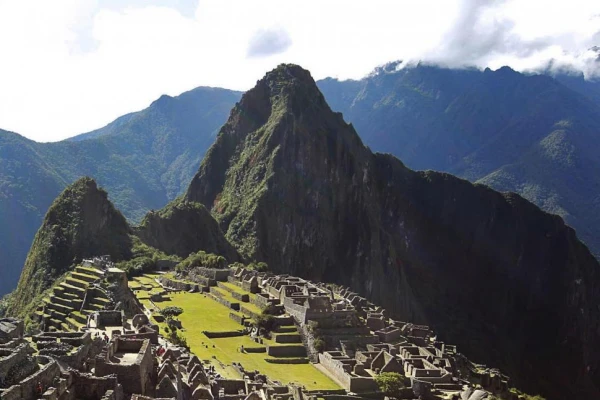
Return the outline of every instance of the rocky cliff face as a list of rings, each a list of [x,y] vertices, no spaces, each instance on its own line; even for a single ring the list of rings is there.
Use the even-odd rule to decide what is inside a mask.
[[[53,284],[55,280],[70,268],[74,263],[91,256],[109,254],[115,261],[130,257],[131,241],[129,235],[130,229],[124,217],[110,202],[105,191],[98,188],[95,181],[89,178],[81,178],[63,191],[50,207],[39,230],[36,235],[26,261],[16,290],[11,298],[7,312],[10,315],[23,315],[30,305],[35,303],[33,299]]]
[[[561,218],[545,213],[517,195],[500,193],[442,173],[412,171],[392,156],[372,153],[362,143],[352,126],[345,123],[341,115],[331,111],[308,72],[294,65],[281,65],[245,94],[233,110],[190,185],[185,199],[204,204],[218,221],[226,237],[245,256],[267,262],[276,271],[346,284],[382,305],[398,317],[429,324],[472,359],[503,368],[525,391],[542,393],[551,398],[592,398],[600,394],[600,309],[599,264]]]

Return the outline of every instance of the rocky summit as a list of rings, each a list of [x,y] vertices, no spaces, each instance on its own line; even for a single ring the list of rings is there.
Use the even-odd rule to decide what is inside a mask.
[[[598,263],[561,218],[546,213],[514,193],[502,194],[443,173],[412,171],[391,155],[373,153],[363,144],[352,126],[345,123],[341,114],[332,112],[308,71],[294,65],[282,65],[262,78],[236,105],[187,190],[186,199],[203,203],[218,221],[228,240],[246,257],[266,261],[275,271],[343,284],[379,303],[399,318],[432,325],[445,338],[465,348],[476,359],[497,364],[526,389],[556,398],[598,395],[600,375],[599,309]]]

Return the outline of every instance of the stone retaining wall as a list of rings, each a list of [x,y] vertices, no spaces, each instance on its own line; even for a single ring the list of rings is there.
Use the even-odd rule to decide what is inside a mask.
[[[277,364],[307,364],[310,362],[308,358],[278,358],[274,359],[266,358],[265,361],[270,363]]]
[[[175,290],[190,292],[202,292],[204,287],[198,284],[187,283],[182,281],[174,280],[166,277],[162,277],[158,280],[166,287]]]
[[[233,312],[232,311],[229,315],[229,317],[241,325],[244,325],[244,323],[246,319],[244,316]]]
[[[306,349],[302,346],[289,346],[283,345],[285,346],[267,346],[267,355],[274,357],[306,357]]]
[[[236,302],[232,302],[212,293],[207,294],[213,299],[229,308],[234,309],[232,310],[239,311],[240,309],[240,304]]]
[[[235,337],[242,336],[245,334],[241,331],[225,331],[219,332],[203,331],[204,334],[209,338],[220,338]]]

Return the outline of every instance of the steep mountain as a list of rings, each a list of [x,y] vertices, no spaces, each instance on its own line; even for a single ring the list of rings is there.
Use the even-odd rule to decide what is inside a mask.
[[[495,71],[453,70],[423,65],[401,68],[398,62],[380,68],[361,81],[340,81],[328,79],[318,83],[333,109],[341,112],[357,128],[366,144],[375,150],[392,153],[413,169],[446,171],[474,182],[484,183],[498,190],[516,192],[549,212],[562,216],[568,224],[574,227],[596,255],[600,255],[600,183],[597,173],[600,169],[600,160],[596,155],[600,149],[600,90],[597,82],[583,80],[582,76],[557,75],[556,79],[543,75],[524,75],[505,67]]]
[[[574,398],[596,398],[600,393],[600,310],[599,263],[559,216],[549,215],[515,193],[503,194],[444,173],[412,171],[391,155],[373,153],[365,146],[352,126],[331,110],[308,72],[295,65],[281,65],[258,82],[234,108],[185,194],[185,200],[204,204],[218,221],[228,240],[246,257],[267,262],[273,270],[347,285],[388,309],[395,317],[428,324],[472,359],[501,367],[526,391],[542,393],[551,399]],[[423,87],[418,95],[435,106],[434,98],[446,96]]]
[[[117,261],[131,257],[131,248],[130,229],[123,215],[111,204],[105,191],[98,188],[94,180],[87,178],[81,178],[64,190],[51,205],[35,237],[25,263],[17,288],[10,300],[8,312],[13,315],[23,315],[30,305],[34,303],[33,299],[38,296],[75,263],[86,257],[107,254]]]
[[[91,176],[109,191],[112,200],[128,219],[137,223],[148,210],[161,208],[184,191],[196,171],[206,149],[210,146],[218,129],[226,119],[230,109],[239,98],[241,93],[222,89],[200,87],[176,97],[163,96],[154,102],[145,110],[123,116],[100,130],[58,143],[37,143],[10,132],[0,131],[0,216],[5,223],[0,227],[0,296],[14,288],[36,231],[53,199],[70,183],[83,176]]]
[[[241,261],[241,257],[233,247],[225,238],[218,224],[207,209],[201,203],[189,202],[179,199],[170,203],[162,210],[149,212],[143,219],[140,225],[135,228],[135,234],[146,244],[169,254],[173,254],[185,258],[191,254],[200,250],[224,256],[230,262]]]

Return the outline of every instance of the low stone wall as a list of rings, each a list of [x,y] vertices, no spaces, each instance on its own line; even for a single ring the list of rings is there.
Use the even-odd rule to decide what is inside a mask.
[[[307,358],[303,357],[299,358],[282,358],[272,359],[266,358],[265,361],[275,364],[307,364],[311,361]]]
[[[253,304],[261,308],[265,308],[270,305],[274,305],[279,303],[280,302],[276,299],[272,299],[265,295],[259,293],[252,297],[251,302]]]
[[[159,279],[162,285],[170,289],[189,292],[203,292],[203,286],[199,285],[171,279],[166,277],[162,277]]]
[[[248,303],[250,299],[248,294],[243,294],[233,291],[232,290],[231,294],[234,299],[244,302]]]
[[[207,294],[216,301],[224,305],[229,308],[234,309],[232,310],[239,311],[240,309],[240,304],[236,302],[232,302],[212,293]]]
[[[107,392],[113,392],[113,397],[114,399],[114,394],[118,389],[118,380],[117,375],[110,375],[103,377],[97,377],[90,374],[83,374],[75,373],[73,377],[72,387],[74,390],[76,398],[87,399],[96,399],[101,398],[103,399],[108,393],[110,399],[110,394]]]
[[[60,369],[57,362],[45,357],[39,357],[37,358],[46,363],[40,370],[20,382],[22,398],[24,400],[30,400],[37,399],[35,389],[38,382],[41,382],[43,388],[51,387],[56,376],[60,376]]]
[[[267,346],[267,355],[274,357],[306,357],[306,349],[302,346],[289,346],[283,345],[285,346]]]
[[[248,316],[251,317],[258,317],[258,314],[253,311],[252,311],[246,307],[242,306],[241,305],[240,310],[243,314]]]
[[[302,342],[302,338],[300,334],[277,334],[275,337],[275,342],[278,343],[300,343]]]
[[[22,394],[21,387],[20,385],[14,385],[9,388],[4,390],[0,390],[0,399],[5,400],[22,400],[23,398]]]
[[[372,377],[361,377],[353,376],[344,370],[343,364],[323,354],[319,354],[319,363],[342,384],[342,387],[348,391],[357,393],[362,392],[373,392],[378,391],[378,386]]]
[[[31,348],[28,344],[22,344],[16,348],[12,349],[4,349],[0,350],[0,377],[6,377],[9,371],[15,366],[24,361],[27,357]]]
[[[203,331],[204,334],[209,338],[222,338],[235,337],[242,336],[244,335],[243,331],[223,331],[219,332]]]
[[[244,350],[245,352],[250,353],[266,353],[266,347],[262,346],[260,347],[245,347]]]
[[[229,317],[241,325],[244,325],[244,323],[246,320],[246,318],[242,315],[232,312],[229,315]]]
[[[128,334],[124,334],[120,335],[121,338],[126,339],[149,339],[151,343],[155,345],[159,344],[158,337],[158,332],[154,331],[152,332],[134,333]]]
[[[197,275],[203,276],[216,281],[226,282],[231,274],[231,270],[227,268],[228,269],[218,269],[212,268],[198,267],[193,269],[194,273],[199,274]]]

